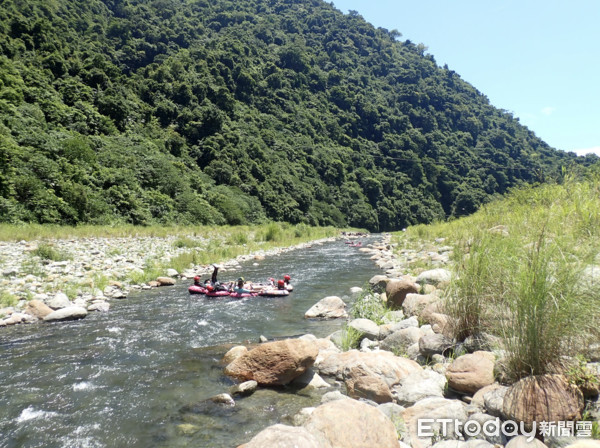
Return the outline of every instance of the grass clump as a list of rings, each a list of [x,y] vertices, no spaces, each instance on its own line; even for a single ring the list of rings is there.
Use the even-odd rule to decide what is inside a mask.
[[[11,307],[13,307],[17,305],[19,301],[19,298],[13,294],[5,290],[1,290],[0,293],[0,308]],[[0,319],[4,316],[0,315]]]
[[[357,330],[349,325],[345,325],[342,330],[341,338],[340,343],[340,347],[344,352],[349,350],[358,348],[361,339],[362,333]]]
[[[458,341],[485,331],[500,337],[506,350],[505,371],[508,380],[515,381],[527,376],[568,371],[570,357],[585,351],[589,343],[599,336],[600,310],[598,280],[591,281],[587,273],[599,260],[595,258],[600,251],[600,176],[577,179],[566,175],[563,184],[523,188],[513,192],[506,199],[488,204],[472,216],[447,223],[411,228],[401,237],[410,240],[445,238],[454,244],[454,279],[446,300],[446,310],[455,320],[454,333]]]
[[[31,252],[31,255],[40,257],[42,260],[59,261],[64,261],[72,259],[72,257],[64,252],[56,249],[52,246],[43,242],[42,244],[39,244],[37,248]]]
[[[354,301],[349,315],[354,319],[361,318],[368,319],[379,325],[385,324],[390,311],[378,295],[372,292],[369,287],[365,287],[358,297]]]

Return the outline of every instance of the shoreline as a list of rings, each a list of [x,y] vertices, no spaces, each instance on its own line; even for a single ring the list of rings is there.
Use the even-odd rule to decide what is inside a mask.
[[[209,250],[211,246],[219,248],[225,246],[225,239],[235,234],[235,229],[224,235],[197,236],[179,233],[167,236],[89,237],[49,240],[11,241],[0,241],[0,327],[51,320],[70,320],[84,317],[89,312],[108,312],[112,300],[126,299],[131,293],[162,286],[172,285],[179,281],[211,273],[213,262],[223,265],[221,272],[234,271],[240,262],[267,257],[343,238],[342,234],[320,238],[287,246],[273,247],[273,243],[256,243],[254,248],[241,243],[231,246],[232,250],[250,251],[231,258],[221,259],[217,254],[210,264],[189,264],[180,272],[172,266],[177,258]],[[58,261],[46,260],[34,255],[42,246],[50,246],[56,253],[63,254],[65,259]],[[47,320],[48,314],[61,310],[61,314]],[[193,240],[194,247],[177,243]],[[3,305],[7,297],[11,304]],[[76,313],[70,314],[67,309]]]

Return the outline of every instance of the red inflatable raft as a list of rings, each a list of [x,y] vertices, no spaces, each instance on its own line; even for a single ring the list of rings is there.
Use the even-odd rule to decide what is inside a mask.
[[[192,294],[205,294],[209,291],[207,289],[201,286],[195,285],[191,285],[188,289],[189,293]]]

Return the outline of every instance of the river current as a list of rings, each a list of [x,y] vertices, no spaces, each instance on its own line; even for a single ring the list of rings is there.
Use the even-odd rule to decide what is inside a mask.
[[[214,299],[188,295],[186,282],[180,281],[177,285],[131,294],[128,299],[112,302],[108,313],[91,313],[82,321],[16,326],[0,330],[0,448],[47,447],[97,448],[140,447],[234,447],[249,440],[264,427],[285,420],[303,407],[317,405],[321,392],[298,392],[290,388],[260,389],[249,397],[236,398],[236,407],[223,407],[205,403],[206,398],[225,392],[234,382],[224,375],[220,359],[232,345],[257,342],[260,334],[270,339],[311,333],[323,337],[341,328],[343,320],[327,321],[303,319],[305,311],[326,295],[339,295],[350,305],[349,287],[361,286],[379,271],[366,254],[337,241],[266,258],[255,267],[253,261],[243,263],[241,271],[220,273],[219,280],[234,280],[239,276],[258,281],[290,274],[296,290],[286,298]]]

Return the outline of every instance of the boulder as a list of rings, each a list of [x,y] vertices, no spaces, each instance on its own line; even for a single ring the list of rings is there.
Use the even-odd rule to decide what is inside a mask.
[[[176,284],[176,280],[174,278],[168,277],[158,277],[156,280],[157,283],[158,281],[158,286],[171,286]]]
[[[384,339],[390,335],[396,332],[406,328],[412,327],[419,328],[419,322],[416,316],[414,316],[407,319],[404,319],[398,322],[387,324],[381,325],[379,329],[379,338]]]
[[[381,377],[372,375],[364,366],[360,365],[353,367],[344,373],[346,389],[349,396],[356,399],[362,398],[373,401],[378,404],[392,402],[393,396],[389,386]]]
[[[175,277],[179,276],[179,272],[176,270],[172,268],[166,270],[168,271],[166,272],[167,276],[172,278]]]
[[[488,414],[497,417],[502,417],[502,413],[504,400],[508,387],[497,385],[499,386],[487,392],[483,396],[484,404],[484,408]]]
[[[312,413],[304,425],[306,429],[320,439],[323,447],[328,445],[332,448],[362,448],[366,447],[389,448],[398,448],[398,438],[395,426],[384,414],[374,407],[355,400],[335,400],[319,406]],[[263,445],[267,447],[276,445]]]
[[[503,405],[503,415],[508,419],[524,423],[530,425],[534,422],[548,422],[580,420],[584,404],[582,393],[576,386],[569,384],[564,376],[553,374],[527,377],[510,386],[505,395]]]
[[[354,329],[361,334],[360,339],[366,338],[372,340],[378,340],[379,336],[379,326],[374,322],[368,319],[361,318],[352,320],[348,326]]]
[[[230,395],[234,396],[237,395],[246,396],[250,395],[255,392],[258,386],[258,382],[251,380],[232,386],[229,391]]]
[[[492,352],[478,351],[474,353],[461,356],[455,359],[448,368],[446,372],[446,377],[448,381],[448,386],[456,391],[471,394],[484,387],[494,383],[494,370],[495,358]]]
[[[345,380],[351,373],[353,368],[360,367],[366,375],[379,377],[390,387],[397,383],[411,373],[422,369],[417,363],[411,360],[394,356],[393,353],[381,350],[372,352],[360,352],[356,350],[351,350],[343,353],[329,353],[321,359],[316,367],[321,375],[333,376],[340,380]]]
[[[401,309],[404,301],[408,294],[413,294],[419,292],[419,286],[415,283],[407,279],[399,279],[397,280],[390,280],[387,284],[385,290],[387,297],[388,306],[393,309]]]
[[[433,333],[424,335],[419,341],[419,349],[422,356],[426,357],[430,357],[436,354],[440,354],[445,355],[453,346],[452,340],[442,334]]]
[[[451,277],[451,273],[449,270],[441,268],[425,271],[418,275],[416,279],[417,283],[422,285],[425,284],[429,284],[434,286],[438,288],[442,288],[446,286],[450,283]]]
[[[330,444],[325,444],[303,427],[293,427],[280,424],[276,424],[265,429],[260,432],[247,443],[238,448],[264,448],[268,447],[287,448],[330,448]]]
[[[387,288],[387,284],[391,279],[384,275],[376,275],[369,280],[369,284],[372,286],[375,291],[383,291]]]
[[[402,441],[410,445],[414,448],[425,448],[431,445],[433,439],[441,440],[456,439],[460,436],[455,434],[453,425],[448,425],[448,431],[444,433],[440,419],[450,419],[453,421],[458,421],[462,426],[467,420],[466,405],[462,402],[458,400],[451,400],[443,398],[431,397],[433,398],[426,398],[409,407],[402,413],[402,417],[407,427],[407,431],[402,434]],[[418,422],[423,419],[430,419],[431,423],[421,428],[432,434],[430,436],[418,438]]]
[[[429,397],[443,397],[446,380],[444,376],[431,370],[414,371],[403,379],[396,385],[392,388],[392,392],[398,404],[405,406],[411,406],[423,399]]]
[[[74,320],[81,319],[86,317],[88,313],[86,309],[82,307],[74,306],[70,306],[68,307],[59,309],[45,316],[43,320],[47,322],[55,321],[59,321]]]
[[[402,305],[402,308],[406,316],[419,316],[424,309],[430,304],[436,302],[440,300],[436,295],[430,294],[408,294],[405,299]]]
[[[66,294],[59,292],[52,298],[48,300],[46,304],[51,308],[54,310],[56,310],[72,306],[72,304]]]
[[[224,356],[222,360],[223,363],[227,365],[234,361],[234,360],[248,352],[248,349],[244,346],[235,346],[228,350],[227,352]]]
[[[380,346],[381,350],[387,350],[397,354],[402,354],[407,352],[409,347],[419,341],[423,337],[423,333],[421,329],[416,327],[408,327],[395,332],[391,334],[381,341]]]
[[[313,368],[308,368],[303,374],[296,378],[292,382],[295,386],[299,386],[307,388],[320,389],[327,388],[331,387],[320,375],[313,370]]]
[[[342,318],[347,317],[346,306],[342,299],[336,296],[328,296],[318,302],[305,313],[305,318],[325,318],[329,319],[336,318]]]
[[[100,301],[93,303],[88,306],[87,309],[90,312],[94,311],[103,312],[108,312],[110,308],[110,304],[108,302],[104,301]]]
[[[310,341],[294,339],[264,343],[237,358],[225,368],[225,374],[244,381],[255,380],[261,385],[284,385],[301,375],[314,364],[318,353],[316,345]]]
[[[26,307],[25,312],[40,319],[42,319],[49,314],[53,312],[53,309],[40,300],[35,300],[35,299],[28,302]]]

